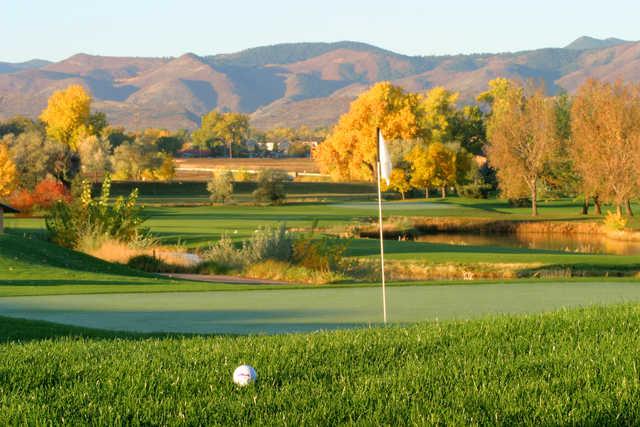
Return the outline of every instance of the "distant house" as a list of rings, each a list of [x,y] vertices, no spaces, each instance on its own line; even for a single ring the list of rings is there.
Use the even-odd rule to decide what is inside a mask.
[[[0,233],[1,235],[4,231],[4,213],[19,213],[19,211],[7,205],[0,203]]]

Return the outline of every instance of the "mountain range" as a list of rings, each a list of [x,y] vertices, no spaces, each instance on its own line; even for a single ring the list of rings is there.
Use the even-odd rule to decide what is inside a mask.
[[[22,63],[0,62],[0,118],[22,115],[36,117],[43,108],[52,92],[72,84],[82,84],[93,93],[95,109],[105,112],[111,123],[133,129],[156,127],[173,129],[197,127],[203,114],[215,108],[225,111],[238,111],[250,114],[253,125],[262,129],[277,126],[325,126],[333,124],[348,108],[351,101],[375,82],[389,80],[411,91],[424,91],[438,84],[459,92],[463,103],[472,103],[476,95],[486,89],[488,80],[498,77],[521,79],[544,79],[551,94],[564,90],[572,93],[586,78],[593,77],[608,80],[640,81],[640,43],[611,38],[602,40],[589,37],[582,37],[562,48],[548,48],[510,53],[437,56],[407,56],[366,44],[348,41],[331,43],[295,43],[251,48],[237,53],[203,56],[188,53],[176,58],[112,57],[78,54],[58,62],[35,60]]]

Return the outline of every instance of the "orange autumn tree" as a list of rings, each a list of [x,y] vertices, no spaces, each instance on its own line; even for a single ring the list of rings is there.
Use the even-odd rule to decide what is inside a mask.
[[[589,80],[582,85],[575,96],[571,111],[572,115],[571,129],[572,133],[571,155],[576,169],[580,177],[585,193],[595,196],[600,196],[605,201],[615,204],[619,216],[622,211],[622,206],[626,206],[627,214],[632,215],[630,200],[638,193],[640,162],[640,90],[638,86],[621,82],[611,83]]]
[[[500,190],[504,196],[518,198],[527,196],[531,197],[531,208],[532,216],[538,216],[537,201],[539,184],[545,177],[550,160],[556,155],[559,144],[556,128],[555,106],[552,99],[546,97],[542,86],[526,90],[516,82],[500,80],[492,86],[491,102],[492,110],[487,127],[488,145],[486,150],[489,163],[496,169]]]
[[[342,116],[325,141],[314,150],[313,156],[323,173],[329,174],[335,180],[354,180],[373,181],[375,177],[377,149],[376,144],[376,128],[380,128],[386,140],[392,145],[398,140],[412,139],[420,136],[420,98],[417,94],[407,93],[401,88],[388,82],[381,82],[362,94],[352,103],[348,112]]]

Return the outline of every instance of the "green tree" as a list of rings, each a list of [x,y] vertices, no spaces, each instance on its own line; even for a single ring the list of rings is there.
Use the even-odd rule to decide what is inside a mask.
[[[222,144],[226,145],[228,152],[229,158],[233,158],[233,152],[234,148],[238,149],[250,137],[251,131],[249,124],[249,119],[247,115],[238,113],[222,113],[215,110],[208,113],[203,116],[200,128],[192,133],[192,143],[196,146],[205,149],[210,149]]]
[[[71,156],[69,148],[61,143],[47,138],[40,131],[27,131],[16,136],[6,135],[3,140],[9,145],[11,157],[15,165],[20,182],[19,187],[33,191],[37,184],[50,175],[64,181],[69,181],[74,175]]]
[[[164,158],[157,150],[153,142],[146,138],[138,138],[133,142],[126,142],[115,149],[112,158],[112,162],[114,173],[114,179],[130,179],[134,180],[149,179],[153,177],[153,171],[159,168],[163,164]]]
[[[258,174],[257,188],[253,193],[255,200],[260,203],[268,203],[276,205],[284,203],[286,196],[284,188],[284,184],[288,179],[286,172],[279,170],[265,169]]]
[[[482,110],[477,106],[465,106],[461,110],[457,110],[451,121],[451,130],[452,140],[459,142],[466,151],[475,155],[484,155],[484,149],[486,145],[486,117]]]
[[[228,170],[219,170],[211,174],[213,175],[207,185],[207,189],[210,195],[210,200],[214,203],[218,202],[225,203],[230,201],[233,195],[233,174]]]
[[[80,157],[81,164],[80,168],[84,176],[91,176],[95,182],[102,176],[111,172],[111,146],[108,139],[92,135],[82,140],[78,145],[78,154]]]

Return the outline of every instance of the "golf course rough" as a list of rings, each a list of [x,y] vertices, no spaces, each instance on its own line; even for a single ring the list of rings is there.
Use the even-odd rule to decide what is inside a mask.
[[[407,326],[268,336],[214,337],[160,336],[104,332],[59,326],[67,337],[57,334],[55,325],[0,318],[0,330],[24,330],[24,337],[0,343],[0,424],[38,424],[46,421],[53,424],[236,425],[258,424],[311,425],[359,424],[363,425],[434,424],[475,425],[560,425],[632,425],[640,422],[640,376],[638,372],[640,337],[640,306],[636,304],[611,307],[595,307],[547,314],[491,317],[472,321],[430,322]],[[229,377],[237,365],[250,362],[261,374],[258,383],[241,389]]]

